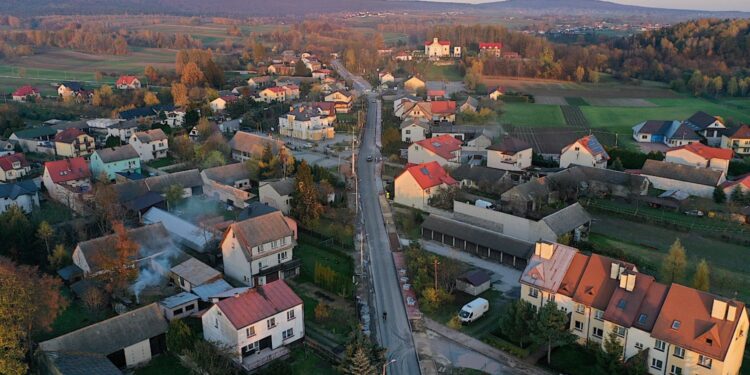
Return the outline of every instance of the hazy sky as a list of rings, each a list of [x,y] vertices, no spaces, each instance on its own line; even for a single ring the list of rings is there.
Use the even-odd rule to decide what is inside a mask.
[[[615,3],[663,8],[684,9],[715,10],[733,10],[746,11],[750,12],[750,0],[714,0],[710,1],[700,0],[607,0]],[[498,0],[432,0],[435,1],[448,1],[457,2],[476,3],[489,2]]]

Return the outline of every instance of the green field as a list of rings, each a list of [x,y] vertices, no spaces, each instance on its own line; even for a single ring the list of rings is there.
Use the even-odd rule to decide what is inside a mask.
[[[508,124],[512,124],[516,126],[543,127],[553,127],[566,126],[565,120],[559,106],[553,105],[530,104],[522,103],[507,103],[503,105],[503,113],[499,118],[500,123]]]
[[[439,66],[432,64],[426,64],[424,67],[424,74],[423,72],[424,79],[431,81],[462,81],[463,78],[458,69],[457,65],[449,65]]]

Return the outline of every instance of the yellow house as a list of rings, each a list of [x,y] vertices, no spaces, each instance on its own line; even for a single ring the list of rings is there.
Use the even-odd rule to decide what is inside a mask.
[[[56,152],[58,156],[67,157],[73,157],[86,156],[92,154],[95,149],[95,142],[94,138],[79,130],[74,128],[69,128],[55,135],[54,139]]]
[[[415,76],[412,76],[412,77],[405,81],[404,84],[404,89],[411,92],[415,92],[420,89],[424,89],[426,87],[425,82]]]

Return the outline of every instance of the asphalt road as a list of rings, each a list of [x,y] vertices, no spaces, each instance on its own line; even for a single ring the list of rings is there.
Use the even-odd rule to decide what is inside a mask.
[[[370,83],[360,76],[356,76],[348,71],[339,60],[334,60],[330,63],[334,68],[344,79],[348,81],[352,81],[353,85],[352,89],[356,90],[360,94],[366,93],[373,89]]]
[[[381,209],[379,202],[379,196],[382,185],[380,176],[376,176],[375,162],[368,162],[366,157],[371,156],[376,160],[381,155],[376,145],[376,132],[379,128],[381,102],[372,94],[368,99],[368,115],[357,163],[362,218],[366,235],[370,260],[370,269],[375,296],[372,316],[377,322],[377,337],[381,345],[387,349],[387,361],[396,360],[388,366],[388,374],[419,375],[420,371],[413,340],[402,299]],[[387,321],[382,320],[382,312],[387,312]]]

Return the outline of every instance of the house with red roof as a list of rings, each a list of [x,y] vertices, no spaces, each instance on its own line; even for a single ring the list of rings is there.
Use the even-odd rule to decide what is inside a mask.
[[[278,102],[283,102],[289,99],[287,97],[287,92],[284,87],[275,86],[266,88],[259,92],[258,97],[254,100],[267,103]]]
[[[426,95],[427,93],[427,100],[429,101],[433,101],[442,100],[446,98],[446,91],[444,90],[427,90]]]
[[[431,41],[426,41],[424,44],[424,52],[427,57],[433,58],[450,57],[451,49],[451,42],[447,40],[441,40],[436,37]]]
[[[23,154],[17,153],[3,156],[0,157],[0,181],[5,182],[12,182],[24,177],[32,170],[29,162],[28,162]]]
[[[129,75],[123,75],[118,78],[115,85],[118,89],[122,90],[141,89],[141,82],[137,77]]]
[[[499,100],[504,94],[504,88],[499,86],[492,89],[488,92],[488,95],[491,100]]]
[[[731,196],[734,191],[738,189],[745,195],[750,194],[750,173],[743,175],[738,177],[733,180],[724,182],[721,186],[725,193],[728,199],[731,200]]]
[[[245,370],[249,371],[264,365],[273,360],[288,355],[289,351],[286,346],[303,338],[305,334],[303,302],[284,281],[279,280],[250,289],[231,297],[220,300],[203,313],[201,317],[204,337],[205,340],[228,348],[234,360],[241,364]]]
[[[92,177],[88,163],[83,157],[78,157],[66,159],[46,162],[44,166],[44,172],[42,178],[42,183],[52,200],[56,201],[67,206],[80,214],[85,211],[86,201],[90,194],[92,186],[91,177]]]
[[[732,150],[707,146],[697,142],[673,148],[667,151],[664,161],[679,164],[710,169],[720,171],[727,175],[730,160],[732,159],[734,154]]]
[[[434,137],[415,142],[408,147],[408,162],[411,164],[420,164],[434,161],[443,166],[448,166],[457,167],[460,163],[462,145],[461,141],[450,135],[443,135]]]
[[[458,182],[452,178],[440,164],[435,161],[425,163],[410,165],[400,174],[395,178],[394,185],[394,202],[406,206],[424,210],[428,205],[429,199],[441,189],[450,186],[457,186]]]
[[[743,157],[750,156],[750,125],[742,125],[731,133],[723,135],[721,141],[721,147],[724,148],[733,150],[738,156]]]
[[[39,90],[32,86],[28,85],[25,85],[20,87],[12,93],[12,97],[13,101],[22,102],[26,102],[29,97],[38,98],[41,96]]]
[[[560,158],[560,168],[566,168],[572,165],[579,165],[606,169],[608,161],[610,157],[602,145],[598,140],[595,135],[589,135],[577,140],[573,143],[564,147],[562,150]]]
[[[489,56],[500,57],[502,53],[503,43],[479,43],[479,54],[482,56]]]

